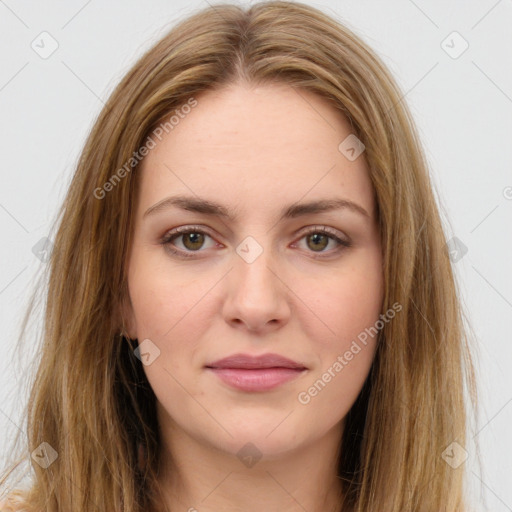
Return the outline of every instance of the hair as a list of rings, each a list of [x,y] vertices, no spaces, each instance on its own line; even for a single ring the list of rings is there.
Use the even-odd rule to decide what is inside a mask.
[[[380,330],[375,358],[361,393],[347,415],[337,470],[345,492],[340,508],[357,512],[384,511],[459,512],[467,509],[464,466],[454,469],[441,456],[453,441],[466,446],[469,408],[477,406],[475,374],[470,348],[470,339],[427,164],[411,114],[403,100],[404,95],[379,57],[349,28],[317,9],[298,2],[271,1],[244,8],[226,3],[198,10],[175,26],[136,62],[112,93],[91,129],[55,223],[54,247],[44,274],[46,305],[37,355],[37,369],[24,415],[28,454],[45,441],[59,454],[57,460],[45,469],[28,458],[26,445],[18,460],[1,479],[2,486],[17,466],[28,459],[33,475],[29,488],[14,490],[11,495],[29,511],[45,512],[138,511],[159,509],[157,480],[160,446],[154,395],[130,340],[118,335],[123,324],[122,305],[128,298],[126,263],[132,240],[141,162],[133,157],[149,141],[152,133],[171,113],[208,91],[240,83],[252,85],[287,84],[296,90],[313,91],[349,120],[353,132],[365,146],[365,155],[375,195],[382,246],[384,282],[383,312],[398,301],[403,311]],[[21,326],[23,338],[33,307],[33,300]]]

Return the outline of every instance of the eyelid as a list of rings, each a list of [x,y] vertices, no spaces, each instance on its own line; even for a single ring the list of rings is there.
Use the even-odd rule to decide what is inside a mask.
[[[350,242],[349,238],[340,231],[334,228],[324,225],[315,224],[315,225],[306,226],[297,233],[297,236],[303,237],[305,235],[312,233],[320,232],[331,235],[335,238],[337,238],[344,242],[348,243]]]

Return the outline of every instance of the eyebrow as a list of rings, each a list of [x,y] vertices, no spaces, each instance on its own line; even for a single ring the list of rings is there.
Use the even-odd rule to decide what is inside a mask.
[[[177,195],[165,198],[147,209],[143,216],[143,218],[174,207],[193,212],[206,215],[222,217],[234,221],[236,214],[222,205],[212,201],[190,196]],[[371,218],[368,212],[361,206],[354,202],[347,199],[335,198],[337,199],[325,199],[302,203],[295,203],[288,206],[284,209],[280,220],[291,219],[306,215],[319,213],[342,209],[347,209],[359,214],[369,219]]]

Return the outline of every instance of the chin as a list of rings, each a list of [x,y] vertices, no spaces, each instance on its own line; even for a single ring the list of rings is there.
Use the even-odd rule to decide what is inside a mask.
[[[256,433],[256,428],[254,435],[247,432],[233,433],[233,438],[226,439],[218,445],[218,448],[237,457],[245,466],[250,467],[257,462],[262,462],[276,460],[298,447],[298,441],[290,438],[292,437],[291,432],[283,432],[282,435],[271,435],[267,437],[267,433]]]
[[[296,448],[301,444],[306,441],[306,432],[302,432],[300,426],[293,423],[289,418],[285,419],[288,413],[284,410],[278,415],[268,415],[265,417],[248,414],[245,414],[242,420],[225,423],[226,430],[232,435],[224,434],[221,439],[217,438],[217,442],[221,445],[223,449],[232,453],[236,453],[246,445],[254,445],[254,447],[267,457],[278,456]],[[216,442],[212,438],[209,442]]]

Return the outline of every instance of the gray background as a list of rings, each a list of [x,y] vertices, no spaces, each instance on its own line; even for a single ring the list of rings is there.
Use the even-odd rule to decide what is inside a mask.
[[[480,384],[482,414],[469,435],[481,445],[483,465],[479,467],[473,447],[468,443],[469,486],[474,496],[475,510],[512,511],[512,443],[510,433],[512,422],[512,372],[506,370],[512,363],[511,331],[512,317],[512,171],[512,0],[458,1],[395,0],[383,2],[372,0],[306,2],[340,19],[373,47],[393,72],[415,117],[429,161],[439,203],[445,219],[448,240],[455,235],[468,250],[454,265],[467,315],[477,335],[475,356]],[[13,435],[21,424],[19,416],[27,391],[19,386],[28,361],[16,359],[14,350],[22,315],[37,274],[44,262],[31,250],[49,233],[50,225],[63,198],[85,137],[109,94],[137,57],[177,22],[197,8],[207,7],[208,1],[111,1],[23,2],[15,0],[0,0],[0,37],[1,43],[0,92],[1,154],[0,223],[1,235],[0,307],[3,355],[0,362],[0,451],[2,467]],[[52,40],[59,46],[51,56],[40,54],[51,49]],[[459,55],[466,40],[469,47]],[[39,36],[44,30],[52,36]]]

